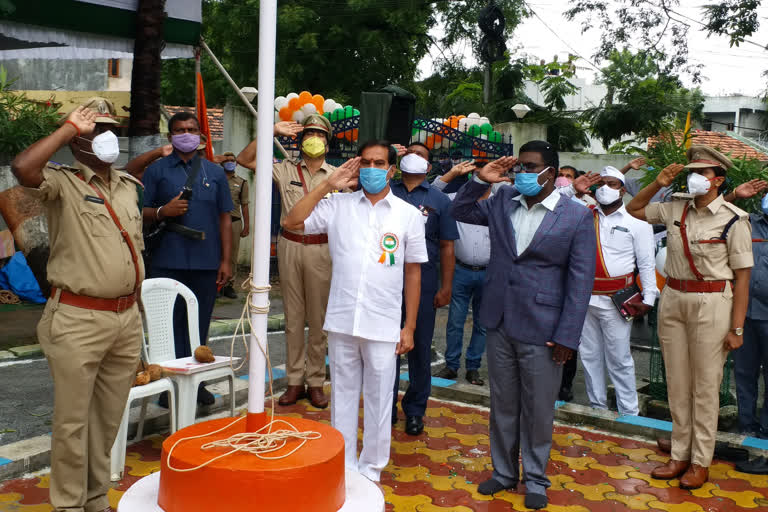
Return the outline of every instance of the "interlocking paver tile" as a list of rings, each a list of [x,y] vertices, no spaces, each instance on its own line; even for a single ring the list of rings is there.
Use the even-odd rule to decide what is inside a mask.
[[[679,488],[677,480],[657,480],[650,477],[651,470],[668,460],[668,456],[659,452],[654,444],[608,435],[589,428],[557,425],[554,430],[550,464],[548,470],[552,485],[548,492],[550,503],[546,510],[550,512],[618,512],[636,510],[655,512],[727,512],[745,510],[768,512],[768,475],[750,475],[737,472],[730,463],[715,461],[710,470],[710,481],[699,490],[687,491]],[[492,476],[487,410],[431,400],[425,416],[425,432],[416,438],[405,434],[402,419],[394,428],[390,463],[382,473],[382,483],[388,512],[499,512],[524,511],[525,484],[521,484],[513,491],[505,491],[492,496],[479,495],[477,485]],[[0,483],[0,512],[51,512],[48,502],[48,475],[19,479]],[[163,436],[152,436],[129,447],[126,459],[125,478],[107,493],[110,504],[115,509],[124,492],[140,478],[159,469],[159,452]],[[279,409],[279,414],[290,417],[304,417],[327,423],[330,417],[329,410],[314,409],[304,400],[295,405]]]

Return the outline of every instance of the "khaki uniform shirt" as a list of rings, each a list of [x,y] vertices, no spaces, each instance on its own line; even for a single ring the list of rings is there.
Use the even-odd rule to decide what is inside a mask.
[[[249,193],[248,184],[246,180],[238,176],[233,171],[232,173],[226,172],[231,196],[234,207],[230,214],[233,217],[238,219],[242,218],[241,205],[249,205]]]
[[[273,165],[273,181],[277,184],[280,191],[281,201],[281,221],[285,218],[290,211],[305,195],[301,179],[298,173],[297,162],[289,159],[287,159]],[[303,159],[300,163],[302,172],[309,192],[329,177],[337,168],[325,162],[314,174],[310,173]]]
[[[733,269],[749,268],[753,266],[751,227],[748,214],[734,205],[725,201],[721,194],[716,199],[701,210],[697,210],[693,200],[680,200],[663,203],[651,203],[645,207],[646,221],[652,224],[665,224],[667,229],[667,255],[665,269],[668,276],[682,280],[697,280],[685,255],[679,224],[685,205],[690,204],[686,222],[688,241],[694,264],[705,280],[732,280],[734,276]],[[706,240],[720,237],[726,225],[736,215],[739,219],[732,225],[727,234],[727,244],[698,244],[693,241]]]
[[[128,174],[112,169],[108,185],[88,167],[78,161],[71,167],[49,163],[43,170],[44,182],[36,189],[26,188],[29,193],[43,201],[46,208],[50,242],[50,254],[47,269],[48,279],[52,286],[77,294],[100,298],[115,298],[128,295],[134,291],[136,277],[131,252],[106,208],[90,185],[94,184],[111,204],[123,227],[128,232],[138,256],[140,283],[144,278],[144,266],[140,253],[143,249],[142,216],[138,203],[137,180]],[[85,178],[85,182],[78,178],[79,173]]]

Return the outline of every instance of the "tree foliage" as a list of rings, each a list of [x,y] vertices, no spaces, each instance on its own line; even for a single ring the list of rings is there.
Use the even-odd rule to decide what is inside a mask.
[[[413,87],[418,63],[428,52],[445,54],[445,49],[458,42],[477,40],[477,12],[486,5],[486,0],[431,1],[421,0],[294,0],[278,5],[276,72],[276,95],[305,90],[331,97],[342,103],[358,103],[360,92],[375,90],[391,83],[408,89]],[[259,0],[203,0],[203,37],[239,86],[257,86]],[[194,64],[191,59],[164,62],[163,87],[163,102],[173,104],[190,104],[194,98]],[[235,95],[205,54],[201,63],[209,106],[221,105]],[[507,17],[508,34],[524,17],[523,0],[502,0],[497,2]],[[427,34],[439,21],[445,22],[444,36],[437,42]],[[456,60],[446,55],[445,60]]]

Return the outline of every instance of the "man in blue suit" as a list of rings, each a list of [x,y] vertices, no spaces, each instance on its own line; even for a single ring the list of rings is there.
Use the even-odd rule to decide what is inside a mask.
[[[520,479],[519,456],[521,451],[526,489],[525,506],[539,510],[547,505],[546,489],[551,485],[546,473],[551,445],[555,402],[561,381],[562,365],[576,353],[593,285],[596,251],[596,240],[591,211],[557,192],[554,185],[559,166],[557,151],[546,141],[532,141],[522,145],[518,158],[504,157],[479,169],[475,177],[458,191],[453,203],[453,213],[456,221],[489,226],[491,257],[487,270],[479,317],[487,332],[487,353],[491,398],[490,439],[494,470],[492,478],[480,484],[478,492],[487,496],[506,489],[515,489]],[[506,175],[510,168],[515,174],[515,186],[500,187],[490,199],[479,201],[491,184],[511,180]]]

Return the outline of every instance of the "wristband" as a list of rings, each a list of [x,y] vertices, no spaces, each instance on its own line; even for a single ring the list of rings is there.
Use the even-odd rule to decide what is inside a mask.
[[[162,206],[156,209],[156,220],[160,220],[159,216]]]
[[[65,120],[64,124],[69,124],[73,126],[76,130],[76,133],[79,138],[81,135],[81,133],[78,127],[75,123],[68,119],[66,120]]]

